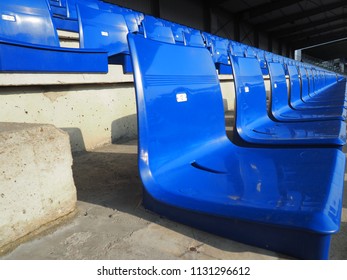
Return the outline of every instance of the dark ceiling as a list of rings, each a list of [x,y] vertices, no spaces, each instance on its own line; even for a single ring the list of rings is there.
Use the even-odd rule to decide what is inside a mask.
[[[207,1],[212,9],[220,9],[225,11],[229,14],[231,19],[237,19],[252,25],[254,29],[260,32],[265,32],[270,36],[278,39],[283,43],[292,46],[293,49],[297,49],[310,48],[305,51],[325,60],[340,58],[347,58],[347,17],[347,0],[216,0]],[[315,48],[310,47],[332,42],[338,40],[339,42]]]

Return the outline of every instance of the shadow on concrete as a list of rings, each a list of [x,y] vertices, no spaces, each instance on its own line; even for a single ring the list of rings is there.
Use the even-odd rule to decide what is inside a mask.
[[[138,115],[135,114],[127,116],[118,119],[112,122],[111,127],[111,131],[112,143],[122,143],[126,142],[130,140],[137,139],[137,116]]]
[[[76,127],[63,127],[59,129],[61,129],[69,134],[70,143],[72,152],[79,151],[86,151],[85,145],[82,133],[80,129]]]

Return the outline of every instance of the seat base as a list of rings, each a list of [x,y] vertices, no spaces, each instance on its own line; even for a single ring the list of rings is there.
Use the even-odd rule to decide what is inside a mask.
[[[92,73],[97,72],[106,73],[108,70],[107,51],[80,49],[73,49],[54,47],[47,47],[38,45],[22,44],[14,42],[0,41],[0,71],[5,72],[69,72]]]
[[[240,242],[270,250],[300,259],[329,259],[329,250],[331,235],[327,234],[321,234],[289,228],[274,226],[273,225],[251,222],[239,219],[227,219],[223,217],[204,214],[179,208],[155,200],[144,188],[143,193],[143,204],[145,208],[167,218],[223,237],[225,237]]]

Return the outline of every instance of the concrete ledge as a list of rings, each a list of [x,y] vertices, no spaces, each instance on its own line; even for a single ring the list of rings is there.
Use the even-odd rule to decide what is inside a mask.
[[[43,226],[70,213],[75,209],[76,201],[76,190],[72,175],[72,158],[68,134],[50,125],[14,123],[0,123],[0,211],[1,215],[0,224],[0,254],[3,248]]]
[[[123,69],[121,65],[109,65],[109,69],[108,73],[40,73],[0,73],[0,86],[21,86],[44,85],[65,85],[88,84],[99,84],[122,83],[133,83],[133,74],[123,74]]]

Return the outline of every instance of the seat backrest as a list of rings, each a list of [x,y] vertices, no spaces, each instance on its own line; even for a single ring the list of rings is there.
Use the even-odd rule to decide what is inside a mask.
[[[139,130],[139,149],[140,160],[148,164],[157,166],[190,152],[194,148],[211,143],[225,136],[224,113],[221,91],[217,74],[209,51],[205,48],[199,48],[162,42],[145,38],[140,34],[133,34],[129,33],[128,38],[133,64],[135,79],[135,85],[137,97],[138,124]]]
[[[306,70],[308,81],[308,92],[309,94],[313,94],[315,91],[315,82],[314,75],[311,68],[306,68]]]
[[[163,42],[174,43],[175,39],[172,31],[170,27],[164,26],[164,23],[160,20],[152,16],[150,16],[146,15],[143,21],[142,20],[143,33],[145,37],[150,39],[157,40]]]
[[[17,42],[59,47],[60,45],[58,36],[55,28],[53,24],[46,0],[12,0],[10,1],[0,1],[0,8],[1,15],[0,22],[0,39],[5,40],[17,41]]]
[[[231,43],[229,47],[229,50],[232,55],[237,56],[243,57],[245,56],[245,52],[243,48],[240,44]]]
[[[125,20],[122,14],[98,9],[95,9],[83,4],[78,4],[77,7],[78,11],[80,35],[80,48],[88,48],[103,49],[107,50],[109,56],[116,54],[128,52],[127,36],[128,30]]]
[[[288,102],[289,100],[285,73],[282,64],[277,62],[269,62],[268,65],[271,87],[271,99],[270,97],[271,108],[272,112],[279,110],[288,106]]]
[[[229,40],[219,37],[215,37],[213,41],[212,39],[212,55],[214,62],[217,62],[225,64],[229,64],[228,50],[229,48]]]
[[[205,43],[204,42],[200,31],[193,29],[195,30],[190,30],[186,32],[183,33],[184,37],[184,44],[188,46],[205,47]]]
[[[257,53],[253,47],[249,46],[246,50],[245,52],[245,56],[248,57],[257,57]]]
[[[300,78],[301,90],[301,97],[305,97],[308,96],[309,90],[309,81],[306,70],[303,66],[300,66],[299,69]]]
[[[301,92],[299,76],[298,70],[296,66],[292,65],[287,65],[289,77],[290,83],[289,82],[290,94],[290,101],[293,102],[294,102],[301,99]]]
[[[142,18],[143,15],[140,13],[126,9],[123,10],[123,15],[125,19],[129,32],[138,32],[139,30],[139,25],[141,24]]]
[[[255,58],[243,57],[231,55],[231,62],[233,70],[236,99],[235,100],[235,115],[237,130],[257,120],[267,117],[266,92],[264,81],[260,66],[258,60]]]
[[[184,44],[184,33],[189,31],[187,27],[177,24],[173,23],[171,24],[167,23],[166,26],[171,27],[176,42]]]

